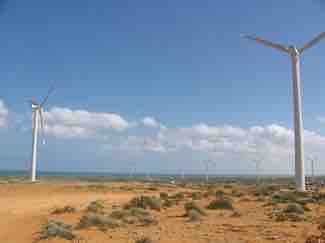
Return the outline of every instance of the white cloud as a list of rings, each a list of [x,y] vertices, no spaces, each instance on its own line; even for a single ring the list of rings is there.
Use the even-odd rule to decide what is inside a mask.
[[[172,152],[187,149],[197,152],[202,152],[214,155],[218,154],[218,156],[222,155],[226,159],[232,158],[249,159],[258,156],[273,161],[281,161],[293,156],[294,138],[293,131],[280,125],[274,124],[263,126],[256,126],[244,129],[244,128],[226,125],[227,126],[212,126],[202,123],[190,127],[178,128],[158,131],[158,134],[150,137],[133,137],[129,139],[126,147],[135,147],[147,151]],[[305,130],[305,136],[306,154],[311,153],[318,154],[322,153],[322,149],[325,145],[325,137],[311,131]]]
[[[0,98],[0,129],[1,127],[5,127],[7,126],[8,112],[9,114],[8,109],[2,100]]]
[[[155,119],[154,117],[145,117],[142,121],[142,123],[145,127],[158,128],[162,129],[166,129],[166,127]]]
[[[127,121],[119,115],[114,113],[105,113],[91,112],[84,110],[73,110],[66,108],[55,107],[44,113],[45,125],[45,132],[48,134],[59,137],[63,137],[67,138],[76,137],[83,138],[87,137],[94,136],[100,133],[104,130],[123,131],[133,125]]]

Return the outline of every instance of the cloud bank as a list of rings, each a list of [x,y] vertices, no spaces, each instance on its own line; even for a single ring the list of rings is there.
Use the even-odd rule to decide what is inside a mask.
[[[46,123],[45,130],[46,134],[56,136],[54,137],[69,138],[86,138],[97,135],[108,130],[120,132],[130,128],[132,124],[119,115],[114,113],[106,113],[90,112],[86,110],[73,110],[66,108],[55,107],[44,113],[45,125]]]
[[[7,126],[8,116],[8,109],[2,100],[0,98],[0,128],[6,127]]]

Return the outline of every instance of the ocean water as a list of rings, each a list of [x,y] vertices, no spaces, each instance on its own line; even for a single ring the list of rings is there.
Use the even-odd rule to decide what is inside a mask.
[[[58,172],[38,171],[38,176],[49,177],[130,177],[130,173],[123,173],[101,172]],[[30,176],[29,171],[17,170],[0,170],[0,177],[9,176],[17,177],[26,176]],[[257,176],[254,174],[219,174],[217,175],[213,174],[209,174],[209,177],[214,178],[212,177],[227,178],[250,178]],[[180,177],[180,174],[166,174],[152,173],[149,177]],[[294,175],[273,175],[260,175],[260,177],[275,177],[280,178],[287,177],[291,177]],[[205,174],[186,174],[185,177],[205,177]],[[145,173],[134,173],[133,176],[136,177],[145,177],[148,175]]]

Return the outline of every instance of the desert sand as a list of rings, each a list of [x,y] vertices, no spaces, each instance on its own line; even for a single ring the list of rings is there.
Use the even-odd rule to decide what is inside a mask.
[[[0,184],[0,243],[16,243],[47,242],[51,243],[76,242],[102,243],[106,242],[117,243],[132,243],[142,237],[150,237],[154,242],[169,243],[208,243],[227,242],[231,243],[244,242],[305,242],[310,235],[319,235],[319,220],[321,215],[325,215],[325,204],[313,203],[305,205],[310,211],[306,212],[306,220],[284,221],[279,222],[270,217],[270,213],[276,207],[285,207],[287,203],[277,205],[271,204],[267,206],[268,200],[253,194],[254,186],[242,186],[234,185],[230,186],[218,185],[209,186],[209,190],[223,190],[233,202],[234,210],[206,210],[207,205],[214,199],[214,195],[203,197],[194,202],[204,209],[207,214],[198,221],[192,222],[185,216],[184,203],[192,200],[191,195],[192,191],[208,191],[202,187],[189,187],[170,185],[153,185],[149,183],[134,183],[128,182],[114,183],[87,183],[78,181],[72,182],[64,182],[42,181],[36,184],[22,183],[12,183]],[[134,197],[142,195],[155,195],[159,197],[160,192],[166,192],[170,194],[181,192],[185,192],[185,198],[176,205],[159,210],[149,210],[152,216],[157,219],[158,224],[146,226],[135,224],[127,224],[120,227],[109,229],[105,232],[93,227],[74,231],[81,239],[72,241],[56,237],[47,239],[38,240],[38,235],[42,227],[49,219],[59,220],[68,224],[76,225],[84,214],[85,209],[89,203],[95,200],[102,200],[107,213],[120,208]],[[76,208],[77,212],[72,213],[52,214],[51,212],[56,208],[63,207],[68,205]],[[242,193],[236,196],[234,191]]]

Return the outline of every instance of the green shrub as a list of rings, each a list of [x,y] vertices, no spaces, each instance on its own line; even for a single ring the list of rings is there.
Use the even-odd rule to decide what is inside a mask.
[[[41,240],[50,238],[54,237],[58,237],[63,238],[69,240],[76,238],[75,234],[72,231],[72,226],[59,221],[50,220],[44,225],[43,225],[41,230],[39,239]]]
[[[144,215],[146,216],[142,216],[138,217],[139,222],[144,226],[155,225],[159,224],[158,223],[158,220],[153,217],[154,216],[148,215]]]
[[[162,202],[159,198],[155,197],[141,196],[142,197],[137,197],[132,199],[129,203],[124,206],[125,209],[134,208],[141,208],[145,209],[149,208],[153,210],[160,210],[162,206]]]
[[[206,212],[192,201],[193,202],[189,202],[185,203],[184,207],[186,212],[186,216],[189,216],[189,211],[193,210],[197,211],[200,215],[206,215]]]
[[[130,224],[132,224],[138,222],[144,226],[146,226],[154,224],[154,225],[159,223],[158,222],[155,218],[150,215],[150,213],[145,210],[141,208],[129,208],[131,209],[117,210],[112,212],[109,216],[111,218],[120,220],[125,223]]]
[[[51,212],[53,213],[51,214],[61,214],[68,213],[72,213],[76,212],[76,209],[74,207],[70,206],[66,206],[61,208],[57,208]]]
[[[120,226],[121,226],[120,222],[113,218],[108,216],[101,215],[101,214],[90,213],[83,216],[82,217],[79,222],[77,226],[77,229],[83,229],[95,226],[96,227],[97,227],[101,230],[105,231],[109,228],[116,228]]]
[[[202,199],[203,196],[201,192],[192,192],[191,195],[192,200],[198,200]]]
[[[294,203],[292,203],[288,205],[283,211],[285,213],[303,214],[304,214],[304,209],[300,204]]]
[[[183,200],[185,197],[184,193],[182,192],[178,192],[170,196],[171,199],[179,200]]]
[[[196,210],[191,209],[191,211],[190,209],[187,213],[188,218],[189,216],[189,221],[193,222],[200,221],[202,217],[202,215]]]
[[[153,240],[148,237],[143,237],[141,238],[136,240],[135,243],[153,243]]]
[[[160,194],[160,198],[163,200],[167,200],[169,196],[168,193],[164,192],[161,192]]]
[[[232,203],[229,199],[222,198],[222,199],[215,200],[211,202],[210,203],[207,208],[212,210],[217,209],[233,210],[234,209]]]
[[[223,198],[225,194],[224,191],[220,190],[218,190],[218,192],[217,190],[215,194],[216,198],[217,199]]]
[[[87,212],[98,213],[103,213],[104,209],[104,207],[101,201],[97,200],[98,201],[93,201],[87,206],[86,210]]]
[[[292,192],[286,192],[284,193],[278,193],[273,195],[272,197],[272,201],[275,203],[285,203],[296,202],[297,198],[297,196]]]
[[[164,200],[162,205],[164,208],[168,208],[174,206],[175,204],[175,202],[173,200],[167,199],[165,200]]]

